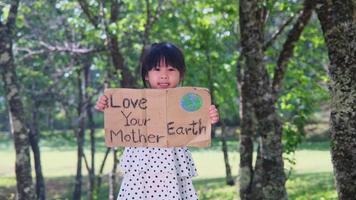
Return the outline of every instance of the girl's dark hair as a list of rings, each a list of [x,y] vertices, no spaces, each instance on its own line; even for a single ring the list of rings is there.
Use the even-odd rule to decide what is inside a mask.
[[[184,77],[186,67],[185,64],[184,56],[182,52],[178,47],[171,43],[167,42],[163,42],[159,43],[153,43],[145,52],[142,59],[141,66],[141,75],[144,86],[147,87],[145,79],[146,76],[151,69],[159,65],[160,61],[164,58],[165,63],[177,69],[180,73],[180,78]]]

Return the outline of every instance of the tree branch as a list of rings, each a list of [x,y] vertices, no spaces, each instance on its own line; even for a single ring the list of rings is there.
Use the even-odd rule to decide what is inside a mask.
[[[19,0],[12,0],[11,2],[11,6],[10,8],[8,17],[6,25],[9,32],[12,32],[13,28],[14,30],[16,18],[18,10],[19,2]]]
[[[153,24],[157,21],[160,15],[161,15],[162,9],[163,0],[160,0],[154,13],[154,15],[153,16],[151,10],[150,1],[148,0],[146,0],[146,22],[144,26],[145,27],[143,39],[143,46],[144,46],[149,43],[149,33]]]
[[[98,52],[106,50],[105,49],[104,47],[96,48],[98,49],[88,48],[81,48],[79,44],[73,43],[68,43],[66,42],[62,45],[64,46],[54,46],[42,41],[39,41],[39,44],[48,50],[52,52],[67,52],[79,54],[86,54]]]
[[[101,163],[99,172],[97,176],[97,185],[99,189],[101,185],[101,183],[102,177],[104,168],[108,155],[110,152],[111,148],[107,147],[104,157]]]
[[[80,45],[79,44],[71,43],[64,43],[62,47],[58,45],[54,46],[45,42],[39,40],[39,44],[45,49],[39,49],[37,50],[24,47],[15,47],[15,51],[19,51],[26,52],[28,53],[19,58],[19,60],[24,60],[30,58],[32,58],[32,56],[43,54],[50,52],[56,52],[61,53],[61,52],[77,54],[87,54],[96,53],[104,51],[106,51],[106,47],[90,48],[80,47]]]
[[[32,56],[46,53],[46,51],[42,49],[40,50],[34,50],[29,48],[21,47],[15,47],[15,51],[26,52],[28,53],[18,59],[21,60],[21,61],[32,57]]]
[[[296,16],[291,16],[278,30],[278,31],[274,33],[272,37],[264,44],[263,49],[264,51],[268,49],[274,42],[277,38],[284,30],[290,23],[291,25],[291,23],[295,17]]]
[[[99,24],[98,16],[95,16],[90,10],[88,2],[85,0],[78,0],[78,2],[85,15],[86,15],[88,19],[95,28],[97,28]]]
[[[153,23],[158,19],[162,12],[162,10],[163,0],[160,0],[156,9],[156,11],[154,15],[153,16],[154,18],[152,23]]]
[[[279,91],[281,87],[281,83],[284,77],[288,61],[292,57],[295,44],[299,39],[312,14],[312,12],[316,5],[316,2],[313,0],[305,0],[302,13],[301,13],[293,27],[288,34],[287,38],[283,46],[283,48],[278,58],[276,68],[275,68],[272,86],[273,95],[276,96]]]
[[[90,174],[91,169],[88,163],[88,161],[86,157],[84,150],[82,155],[84,159],[86,168],[87,168],[88,174]]]

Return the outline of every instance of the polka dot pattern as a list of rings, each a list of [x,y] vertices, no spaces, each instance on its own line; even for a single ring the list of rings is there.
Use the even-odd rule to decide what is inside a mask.
[[[152,173],[142,172],[137,174],[131,173],[125,174],[124,179],[123,179],[118,197],[118,200],[132,200],[136,199],[149,200],[197,200],[198,198],[193,186],[192,181],[190,177],[177,177],[173,174],[165,173],[160,174],[158,173]]]
[[[187,147],[165,148],[141,147],[126,147],[122,157],[120,161],[120,166],[122,170],[126,173],[148,172],[159,173],[167,172],[173,174],[179,177],[183,176],[186,177],[192,177],[197,175],[195,166],[192,157],[191,153]]]
[[[175,200],[194,200],[198,199],[194,188],[192,182],[191,178],[197,175],[195,166],[190,152],[187,147],[164,148],[148,147],[126,147],[120,162],[120,167],[124,173],[124,177],[120,189],[118,200],[125,199],[134,199]]]

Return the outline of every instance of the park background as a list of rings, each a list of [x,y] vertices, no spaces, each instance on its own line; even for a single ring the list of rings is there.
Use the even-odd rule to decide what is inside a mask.
[[[253,85],[244,90],[242,84],[260,80],[264,86],[277,82],[274,105],[275,113],[281,124],[280,143],[282,147],[286,187],[289,199],[337,199],[330,149],[330,134],[329,119],[331,108],[330,102],[328,68],[329,64],[328,49],[324,39],[323,31],[315,8],[319,8],[314,1],[288,0],[256,1],[251,2],[226,0],[199,0],[195,1],[177,0],[147,0],[143,1],[119,0],[27,0],[19,1],[1,0],[0,5],[1,31],[5,27],[12,31],[7,35],[12,45],[12,67],[15,71],[19,97],[22,103],[21,116],[28,131],[24,131],[31,154],[31,161],[26,167],[32,167],[32,183],[36,184],[38,199],[115,199],[119,189],[121,174],[116,167],[123,148],[110,149],[105,147],[103,129],[103,114],[95,111],[94,104],[105,87],[141,88],[140,59],[146,47],[153,42],[169,41],[180,47],[185,54],[187,69],[183,85],[209,88],[214,104],[218,107],[221,120],[214,127],[211,146],[207,148],[191,148],[199,176],[193,179],[200,199],[222,200],[240,199],[241,175],[239,171],[241,147],[242,97],[252,101],[269,90],[261,86],[262,93],[252,94],[254,90],[259,91],[261,84]],[[11,132],[7,87],[4,75],[0,84],[0,199],[15,199],[17,183],[15,169],[16,155],[14,141],[16,137]],[[253,141],[252,150],[254,154],[252,164],[256,167],[256,157],[265,126],[247,136]],[[242,51],[250,48],[260,48],[262,53],[255,63],[259,69],[249,70],[248,53]],[[255,43],[249,43],[248,37],[254,38],[254,32],[248,32],[253,23],[245,23],[249,16],[257,16],[259,34]],[[254,120],[262,120],[257,113]],[[12,10],[17,5],[17,13]]]

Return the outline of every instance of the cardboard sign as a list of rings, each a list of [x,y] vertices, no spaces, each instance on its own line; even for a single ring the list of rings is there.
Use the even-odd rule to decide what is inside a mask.
[[[160,89],[106,89],[104,93],[108,98],[108,108],[105,109],[104,114],[105,142],[108,147],[122,146],[131,147],[172,147],[187,146],[204,147],[210,145],[211,135],[211,123],[208,112],[211,103],[209,91],[205,88],[185,87],[180,88]]]

